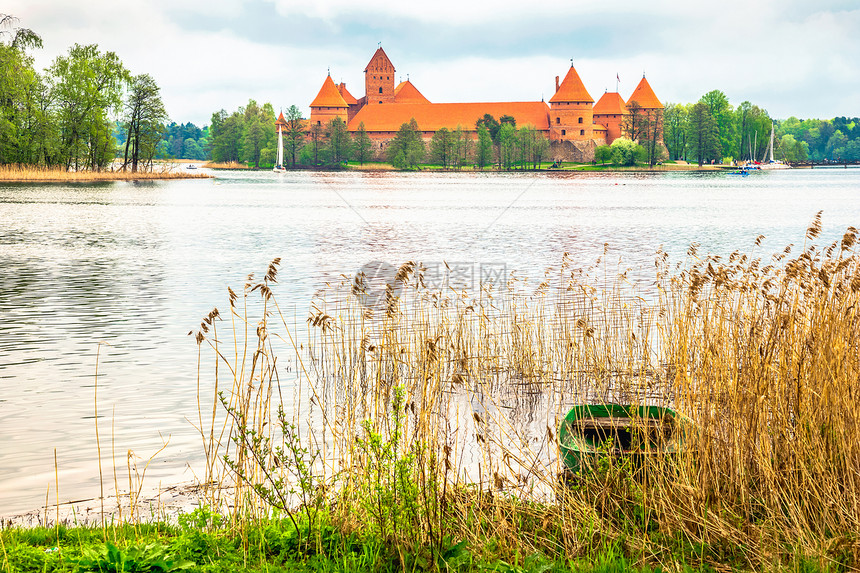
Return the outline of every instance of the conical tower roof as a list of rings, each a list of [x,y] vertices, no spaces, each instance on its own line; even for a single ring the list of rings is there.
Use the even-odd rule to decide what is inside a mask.
[[[425,98],[409,80],[408,80],[397,85],[394,91],[396,103],[430,103],[430,101]]]
[[[550,103],[590,103],[594,101],[586,89],[581,79],[572,64],[570,69],[556,92],[550,100]]]
[[[325,81],[317,96],[310,105],[310,107],[339,107],[348,108],[348,105],[340,93],[340,92],[329,74]]]
[[[664,107],[658,99],[644,75],[642,79],[634,90],[633,93],[628,100],[627,105],[629,106],[631,102],[637,102],[640,107],[644,109],[661,109]]]
[[[387,63],[388,66],[390,66],[392,71],[395,71],[394,67],[391,61],[387,55],[381,47],[379,47],[370,60],[364,71],[366,73],[368,69],[372,67],[375,62],[379,65],[376,66],[379,67],[384,63]]]
[[[281,111],[275,123],[276,126],[281,125],[285,126],[288,124],[287,123],[284,116],[282,111]]]
[[[594,106],[592,111],[596,115],[624,115],[627,111],[626,104],[618,92],[605,92]]]

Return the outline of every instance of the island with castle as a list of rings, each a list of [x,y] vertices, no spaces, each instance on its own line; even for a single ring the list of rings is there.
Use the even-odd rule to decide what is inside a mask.
[[[638,141],[643,134],[638,131],[644,123],[650,124],[653,136],[662,148],[662,105],[644,75],[630,97],[625,101],[618,92],[607,92],[595,103],[572,63],[563,80],[555,79],[555,91],[548,104],[544,101],[505,102],[432,103],[408,80],[395,84],[395,67],[383,49],[379,46],[365,69],[365,95],[358,100],[348,91],[345,83],[336,84],[329,74],[310,106],[309,126],[325,126],[335,118],[345,122],[350,133],[355,134],[362,124],[371,139],[374,156],[382,158],[389,142],[396,136],[402,124],[415,120],[426,143],[439,130],[460,128],[473,139],[477,138],[476,122],[488,113],[496,119],[506,115],[515,118],[517,127],[530,125],[550,141],[553,159],[569,161],[592,161],[597,146],[610,144],[621,136]]]

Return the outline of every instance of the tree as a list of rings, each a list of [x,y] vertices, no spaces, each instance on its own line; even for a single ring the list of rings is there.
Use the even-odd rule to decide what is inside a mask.
[[[242,134],[240,142],[242,159],[247,162],[254,163],[254,168],[259,168],[262,150],[267,147],[273,134],[275,117],[270,104],[266,104],[269,108],[261,107],[252,98],[244,109],[242,125]]]
[[[686,157],[686,153],[687,117],[688,113],[687,109],[684,105],[680,104],[667,103],[664,109],[663,119],[664,139],[669,155],[669,159],[682,159]]]
[[[138,164],[141,159],[151,163],[163,134],[164,128],[163,124],[167,119],[167,114],[160,96],[160,91],[154,79],[149,74],[142,74],[132,78],[126,105],[126,118],[124,126],[127,133],[125,147],[123,171],[131,161],[131,169],[133,173],[138,171]]]
[[[347,161],[352,153],[352,139],[348,131],[346,123],[341,118],[335,118],[326,125],[326,136],[328,143],[326,153],[326,157],[330,165],[338,166]]]
[[[515,155],[516,137],[516,129],[513,123],[506,122],[501,124],[499,132],[499,168],[510,169],[513,163]]]
[[[410,122],[402,124],[397,134],[391,141],[388,148],[388,158],[397,169],[410,169],[415,167],[423,160],[424,154],[424,144],[416,121],[413,117]]]
[[[290,161],[291,168],[295,168],[298,154],[304,144],[306,137],[304,130],[302,115],[300,110],[297,106],[293,105],[288,108],[285,119],[287,124],[286,131],[283,135],[286,154]]]
[[[355,147],[355,159],[359,161],[360,165],[369,160],[372,155],[372,142],[366,130],[364,122],[360,122],[359,126],[354,139]]]
[[[56,58],[49,70],[49,80],[53,97],[58,107],[56,120],[61,136],[61,151],[66,167],[100,169],[114,158],[114,147],[111,139],[112,127],[108,121],[108,114],[122,105],[122,89],[125,83],[130,80],[130,75],[114,52],[99,52],[97,45],[82,46],[76,43],[69,51],[68,55]]]
[[[604,145],[596,147],[594,155],[594,161],[599,163],[604,164],[612,160],[612,150],[611,146],[607,145]]]
[[[479,169],[483,170],[485,166],[491,164],[493,159],[493,143],[490,131],[483,123],[477,126],[478,139],[476,153],[476,163]]]
[[[211,120],[210,133],[212,144],[211,157],[214,162],[240,162],[240,153],[243,130],[243,114],[237,111],[230,115],[223,109],[218,112],[213,113]]]
[[[623,136],[635,142],[641,138],[646,128],[644,124],[647,118],[641,105],[636,101],[631,101],[627,106],[627,112],[622,116],[621,128]]]
[[[456,156],[456,143],[452,134],[447,128],[443,127],[435,132],[430,142],[430,148],[429,152],[431,160],[446,169],[454,163]]]
[[[719,141],[716,123],[706,103],[700,101],[693,105],[688,116],[688,138],[692,151],[696,158],[699,166],[716,158],[719,152]]]
[[[624,137],[621,137],[614,140],[610,147],[611,151],[611,159],[614,164],[620,166],[631,166],[635,164],[637,160],[637,149],[639,146],[633,141]]]
[[[716,125],[717,136],[719,144],[717,157],[733,157],[737,156],[737,151],[735,133],[735,124],[733,115],[733,109],[726,95],[719,90],[713,90],[703,95],[699,101],[707,105]]]

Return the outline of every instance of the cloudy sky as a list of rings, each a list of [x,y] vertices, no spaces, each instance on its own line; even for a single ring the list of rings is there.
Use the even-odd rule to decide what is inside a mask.
[[[553,96],[555,75],[565,75],[571,58],[595,100],[621,77],[620,92],[627,99],[644,72],[659,98],[664,102],[692,102],[711,89],[721,89],[735,106],[746,99],[767,109],[774,118],[860,116],[860,0],[728,0],[704,2],[697,0],[619,0],[554,2],[447,0],[424,2],[398,0],[5,0],[1,11],[19,17],[19,25],[41,34],[46,46],[34,53],[38,67],[44,67],[75,43],[94,43],[117,54],[132,72],[154,75],[172,120],[204,125],[218,109],[234,110],[252,98],[283,109],[295,103],[306,112],[329,70],[336,81],[344,81],[354,96],[363,97],[363,70],[380,41],[403,80],[408,77],[432,102],[537,100]]]

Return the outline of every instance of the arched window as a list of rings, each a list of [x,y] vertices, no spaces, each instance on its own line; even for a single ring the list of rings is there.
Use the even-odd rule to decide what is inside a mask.
[[[583,118],[581,117],[578,118],[578,123],[581,123],[579,124],[583,123]]]
[[[383,92],[383,88],[381,87],[379,87],[379,93],[382,94]]]
[[[560,124],[560,117],[557,116],[556,119],[556,123],[559,124]]]

